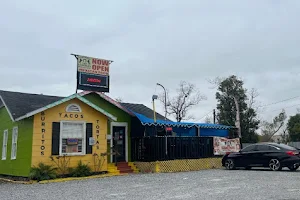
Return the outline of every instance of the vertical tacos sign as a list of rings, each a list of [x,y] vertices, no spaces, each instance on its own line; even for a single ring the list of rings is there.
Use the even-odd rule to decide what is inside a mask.
[[[105,92],[109,92],[109,71],[110,65],[113,61],[108,60],[90,57],[80,55],[76,55],[72,54],[73,55],[77,58],[77,89],[79,89],[89,91]]]

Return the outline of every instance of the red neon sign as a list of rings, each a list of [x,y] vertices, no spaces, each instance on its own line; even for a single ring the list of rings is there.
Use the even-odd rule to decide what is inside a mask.
[[[89,78],[88,77],[87,82],[99,83],[102,81],[100,79],[94,78]]]

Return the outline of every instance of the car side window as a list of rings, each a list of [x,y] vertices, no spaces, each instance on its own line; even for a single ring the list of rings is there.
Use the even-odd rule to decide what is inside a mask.
[[[252,145],[248,146],[242,149],[242,152],[245,152],[254,151],[255,147],[255,145]]]
[[[280,149],[280,148],[272,146],[269,146],[269,149],[272,151],[279,151]]]
[[[258,151],[269,151],[270,149],[268,145],[258,145],[257,148]]]

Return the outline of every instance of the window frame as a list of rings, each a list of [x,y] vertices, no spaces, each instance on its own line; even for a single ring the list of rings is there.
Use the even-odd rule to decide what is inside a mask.
[[[84,121],[60,121],[60,131],[59,148],[59,155],[62,156],[64,155],[69,156],[81,156],[86,155],[86,122]],[[82,140],[82,152],[72,153],[63,153],[62,150],[62,146],[63,134],[62,136],[63,124],[65,123],[70,123],[79,124],[77,123],[83,124],[83,128],[84,130]]]
[[[18,136],[18,128],[16,125],[14,128],[13,126],[12,135],[12,140],[11,155],[11,160],[15,160],[17,157],[17,148],[18,144],[17,146]],[[15,145],[15,150],[14,147],[14,143]],[[16,137],[15,135],[16,133]]]
[[[2,159],[0,160],[6,160],[7,158],[7,151],[8,137],[8,129],[7,129],[3,131],[3,135],[2,136],[3,140],[2,145]],[[3,154],[4,150],[5,148],[5,155]]]

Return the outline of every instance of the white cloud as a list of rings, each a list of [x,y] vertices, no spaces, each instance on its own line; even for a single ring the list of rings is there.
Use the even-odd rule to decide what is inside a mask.
[[[2,7],[0,26],[1,35],[0,40],[0,66],[2,74],[0,81],[1,89],[51,94],[69,95],[75,91],[76,60],[69,53],[75,53],[114,60],[111,66],[111,97],[122,97],[125,101],[143,103],[151,108],[151,97],[155,90],[157,81],[173,92],[181,80],[186,80],[196,84],[203,94],[207,94],[208,100],[202,102],[192,112],[198,119],[216,107],[215,90],[209,89],[209,85],[206,80],[217,76],[225,76],[235,74],[245,79],[246,88],[257,88],[260,94],[259,100],[263,105],[298,95],[300,59],[298,55],[300,43],[299,37],[300,31],[299,11],[300,5],[298,1],[211,1],[153,1],[149,2],[130,0],[120,2],[80,1],[56,1],[42,2],[35,0],[2,2]],[[293,105],[297,102],[288,101],[271,106],[267,110],[275,110]],[[264,111],[261,115],[265,118],[269,119],[277,113]],[[292,114],[296,112],[297,106],[286,109],[288,113]],[[163,113],[162,106],[158,103],[158,110]]]

